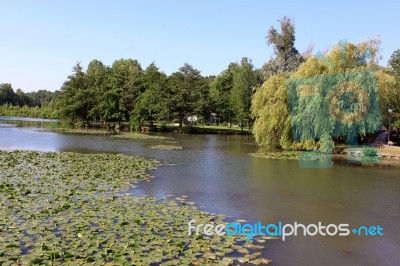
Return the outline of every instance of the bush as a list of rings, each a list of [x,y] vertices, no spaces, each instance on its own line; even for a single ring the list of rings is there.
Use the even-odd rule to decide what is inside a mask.
[[[332,153],[334,147],[334,143],[329,135],[325,135],[321,138],[320,142],[320,146],[319,150],[321,153],[325,153],[327,154]]]
[[[362,151],[363,155],[363,156],[370,157],[376,157],[378,156],[378,152],[377,149],[370,147],[363,147]]]

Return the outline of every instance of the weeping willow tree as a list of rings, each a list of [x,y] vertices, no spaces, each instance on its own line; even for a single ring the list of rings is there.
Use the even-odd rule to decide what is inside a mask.
[[[257,143],[261,146],[276,145],[284,149],[310,149],[316,146],[314,140],[308,140],[300,142],[294,142],[292,139],[292,133],[289,109],[288,106],[286,84],[288,77],[283,74],[279,74],[269,77],[256,92],[252,100],[252,105],[251,109],[252,115],[255,120],[253,128],[253,133]]]
[[[253,132],[258,144],[263,145],[277,144],[284,149],[302,149],[306,150],[319,148],[323,152],[331,152],[333,148],[333,137],[344,137],[349,144],[354,144],[358,136],[369,132],[373,132],[381,126],[381,107],[379,101],[379,93],[382,94],[390,85],[391,79],[378,67],[379,57],[379,40],[373,40],[355,45],[350,43],[340,43],[327,53],[308,58],[292,75],[279,74],[271,77],[258,89],[253,98],[252,115],[255,120]]]
[[[271,77],[266,81],[262,85],[256,92],[252,100],[251,114],[256,119],[253,128],[253,133],[257,143],[263,146],[278,143],[284,148],[289,148],[291,141],[291,133],[289,112],[287,106],[286,83],[287,78],[282,73]]]

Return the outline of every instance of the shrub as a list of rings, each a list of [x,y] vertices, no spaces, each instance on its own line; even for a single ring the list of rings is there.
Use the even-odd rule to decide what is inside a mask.
[[[362,151],[363,155],[363,156],[370,157],[376,157],[378,156],[378,152],[377,149],[370,147],[363,147]]]

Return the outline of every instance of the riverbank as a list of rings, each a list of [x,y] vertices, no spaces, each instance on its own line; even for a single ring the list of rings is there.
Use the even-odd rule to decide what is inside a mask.
[[[350,148],[342,147],[336,148],[333,154],[331,154],[331,159],[334,161],[339,161],[343,162],[349,160],[355,163],[359,163],[362,165],[397,166],[400,166],[400,147],[385,146],[376,149],[368,147],[360,148]],[[262,158],[270,159],[287,160],[318,160],[319,153],[311,152],[293,151],[277,150],[279,151],[265,152],[259,152],[248,154],[251,156]],[[371,152],[375,154],[367,154]]]
[[[170,265],[195,264],[202,265],[211,264],[228,265],[234,263],[267,264],[269,260],[260,258],[260,253],[255,251],[264,247],[250,244],[243,239],[225,236],[191,237],[187,235],[187,224],[189,220],[196,219],[198,223],[223,223],[224,216],[198,210],[194,203],[187,202],[184,196],[173,199],[157,198],[145,196],[137,197],[126,192],[130,189],[151,178],[147,173],[148,169],[153,169],[159,165],[158,161],[120,154],[90,154],[23,151],[0,151],[0,202],[1,216],[0,229],[2,233],[0,245],[0,265],[51,263],[55,265],[74,262],[79,264],[92,263],[99,265],[118,263],[126,263],[138,265],[148,265],[152,263]]]

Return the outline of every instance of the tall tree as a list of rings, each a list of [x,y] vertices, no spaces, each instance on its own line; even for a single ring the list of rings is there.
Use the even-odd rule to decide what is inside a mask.
[[[252,63],[248,58],[244,57],[241,61],[233,76],[233,85],[230,98],[230,103],[236,120],[243,130],[244,125],[246,124],[250,127],[251,124],[250,119],[250,114],[251,100],[253,92],[258,85],[259,87],[259,80],[256,72]]]
[[[220,74],[214,78],[210,85],[210,98],[212,106],[212,110],[219,116],[222,122],[228,122],[231,127],[233,117],[234,115],[230,97],[233,85],[234,76],[239,67],[237,63],[231,63],[226,70],[225,70]]]
[[[91,109],[90,114],[94,119],[98,119],[103,125],[109,120],[113,118],[113,114],[117,111],[117,104],[113,105],[108,101],[106,95],[109,89],[110,72],[110,68],[104,65],[101,61],[97,60],[92,60],[89,64],[86,71],[88,82],[88,90],[90,94],[93,108]]]
[[[111,90],[113,90],[115,95],[118,95],[119,100],[118,107],[118,121],[122,120],[123,118],[129,122],[130,113],[133,111],[136,99],[142,91],[142,69],[140,64],[137,60],[127,59],[121,59],[114,62],[111,68],[112,75],[111,82]]]
[[[292,144],[291,135],[290,118],[287,103],[286,84],[287,78],[282,74],[279,74],[272,76],[266,81],[262,85],[256,92],[252,100],[252,108],[251,106],[252,115],[255,120],[253,128],[253,133],[256,141],[260,146],[277,145],[284,149],[290,149]]]
[[[389,60],[388,65],[391,71],[393,71],[394,74],[397,79],[400,80],[400,49],[394,51]]]
[[[386,122],[388,117],[387,110],[390,108],[395,109],[393,115],[394,120],[395,118],[394,124],[397,124],[397,126],[400,126],[400,48],[392,54],[390,59],[388,63],[390,73],[385,73],[386,80],[390,80],[390,86],[386,86],[382,91],[385,96],[382,102],[383,116]]]
[[[17,104],[17,96],[14,91],[10,83],[3,83],[1,84],[0,85],[0,105],[7,104],[5,103],[13,105]]]
[[[54,99],[57,93],[58,92],[53,92],[46,90],[37,90],[39,91],[25,93],[27,94],[26,95],[29,99],[31,107],[32,106],[36,106],[41,107],[41,106],[50,104]]]
[[[144,92],[137,98],[136,105],[131,117],[131,127],[135,129],[140,129],[144,121],[149,121],[151,126],[153,126],[153,121],[160,119],[166,116],[165,112],[167,108],[166,109],[165,101],[167,85],[167,77],[165,73],[159,71],[158,67],[157,67],[153,61],[146,69],[143,74],[142,84],[143,86]]]
[[[15,92],[16,100],[16,104],[18,104],[20,106],[29,106],[31,104],[30,99],[21,89],[17,89],[16,94]]]
[[[85,125],[88,120],[88,116],[92,106],[91,107],[92,102],[90,98],[90,93],[89,89],[87,76],[83,70],[79,62],[73,67],[73,74],[69,76],[67,81],[63,85],[61,89],[58,101],[59,103],[60,113],[63,117],[71,119],[77,122],[81,122]]]
[[[268,62],[263,65],[262,69],[262,73],[265,80],[271,76],[278,73],[283,72],[291,72],[295,71],[298,67],[304,60],[295,47],[295,28],[294,24],[290,18],[285,17],[281,20],[279,20],[280,24],[281,32],[277,32],[279,31],[273,27],[270,28],[266,37],[268,45],[273,45],[274,55]]]
[[[201,76],[200,72],[187,63],[185,63],[184,66],[179,69],[179,71],[171,74],[168,80],[168,93],[167,104],[170,116],[179,120],[179,128],[181,131],[184,122],[189,115],[198,115],[202,108],[202,106],[207,96],[207,85],[204,78]]]

